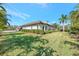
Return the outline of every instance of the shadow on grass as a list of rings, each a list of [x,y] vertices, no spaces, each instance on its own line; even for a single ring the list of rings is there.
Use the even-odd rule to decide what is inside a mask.
[[[74,42],[69,41],[65,41],[64,44],[70,44],[71,45],[70,49],[76,49],[78,51],[79,49],[79,44]],[[73,56],[79,56],[79,52],[76,52],[77,53],[73,53]]]
[[[57,52],[55,51],[51,48],[47,47],[39,47],[35,49],[37,49],[36,57],[37,56],[42,56],[40,55],[45,56],[53,56],[53,52]]]
[[[78,48],[79,48],[79,44],[78,44],[74,42],[69,41],[65,41],[64,44],[69,44]]]
[[[45,47],[45,45],[49,42],[47,40],[43,39],[42,39],[38,36],[35,37],[31,36],[12,36],[10,37],[9,37],[5,40],[0,42],[0,55],[4,55],[7,51],[8,54],[8,51],[12,51],[19,48],[25,50],[21,52],[16,52],[17,54],[17,56],[23,55],[25,52],[25,55],[29,55],[27,54],[34,50],[36,51],[36,53],[32,55],[40,55],[38,56],[45,55],[50,55],[50,56],[54,54],[51,54],[55,51],[49,47]]]

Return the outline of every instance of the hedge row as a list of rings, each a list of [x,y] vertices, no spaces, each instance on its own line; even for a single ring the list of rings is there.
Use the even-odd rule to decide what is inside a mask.
[[[47,31],[39,30],[29,30],[23,29],[20,31],[25,32],[32,33],[41,34],[45,34],[53,32],[53,30],[45,30]]]

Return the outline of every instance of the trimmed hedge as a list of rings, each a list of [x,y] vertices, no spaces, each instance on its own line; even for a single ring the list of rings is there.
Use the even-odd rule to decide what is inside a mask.
[[[45,34],[53,32],[53,30],[45,30],[47,31],[39,30],[29,30],[23,29],[20,31],[25,32],[32,33],[41,34]]]

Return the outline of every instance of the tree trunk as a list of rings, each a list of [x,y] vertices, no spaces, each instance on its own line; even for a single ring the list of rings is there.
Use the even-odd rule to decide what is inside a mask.
[[[64,22],[63,24],[63,33],[65,29],[65,27]]]
[[[2,31],[0,29],[0,36],[2,36]]]

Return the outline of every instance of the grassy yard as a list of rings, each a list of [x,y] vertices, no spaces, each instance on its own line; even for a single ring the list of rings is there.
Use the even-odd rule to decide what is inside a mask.
[[[56,33],[47,34],[42,37],[46,39],[50,42],[46,45],[49,46],[55,50],[57,51],[53,54],[56,55],[61,55],[62,57],[62,55],[66,56],[70,56],[74,54],[79,52],[76,48],[74,49],[71,47],[75,46],[74,42],[75,43],[79,43],[75,41],[77,40],[72,38],[71,38],[69,34],[65,32],[64,33],[62,32],[54,32]],[[68,42],[70,43],[65,43]],[[77,45],[79,44],[76,44]],[[73,43],[72,43],[72,42],[73,42]]]
[[[24,56],[29,55],[47,55],[52,56],[50,55],[61,56],[66,56],[79,55],[79,50],[78,52],[79,48],[79,42],[75,39],[71,38],[69,34],[66,32],[54,32],[52,33],[51,33],[43,35],[36,34],[30,33],[24,33],[23,35],[23,33],[19,35],[17,34],[11,35],[1,36],[0,39],[0,55],[10,55],[8,56],[12,55],[15,56],[15,55],[19,56],[22,55],[22,56],[26,55]]]

